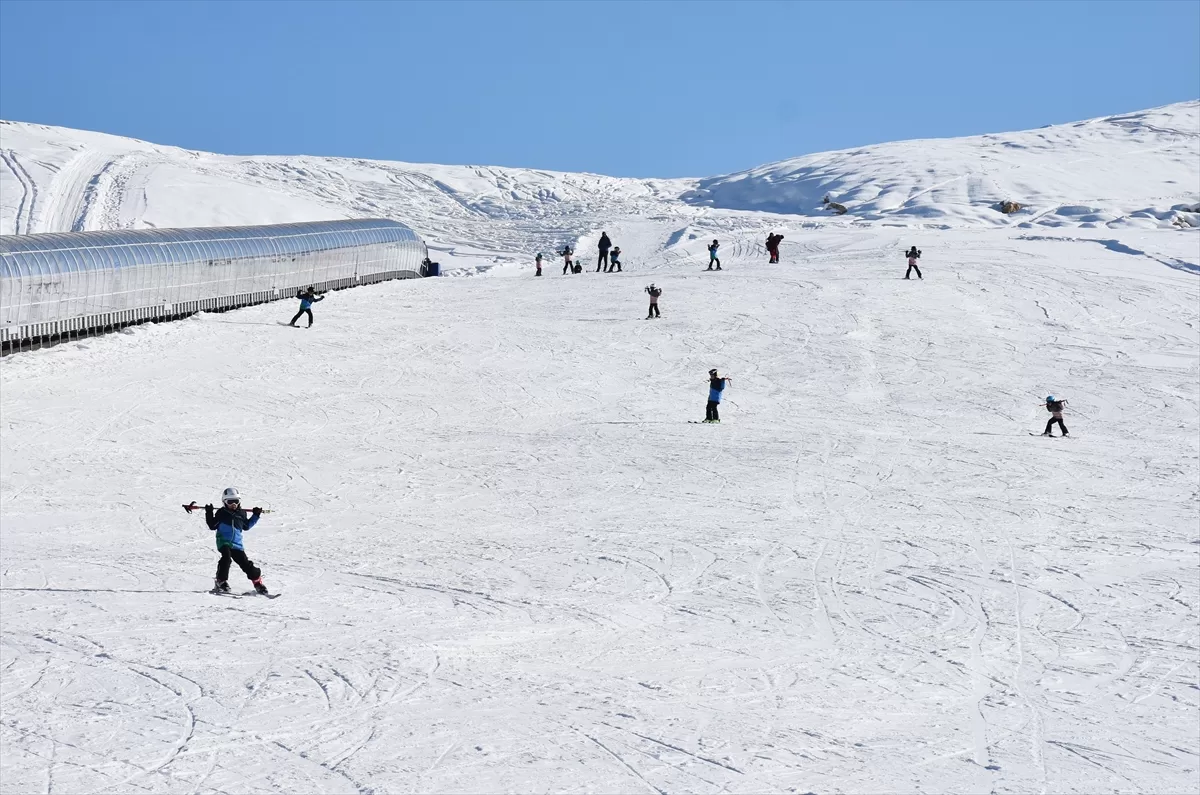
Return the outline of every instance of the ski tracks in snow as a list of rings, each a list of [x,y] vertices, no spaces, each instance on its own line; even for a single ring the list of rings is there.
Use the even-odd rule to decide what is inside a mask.
[[[1197,769],[1194,742],[1179,726],[1195,707],[1195,539],[1182,506],[1195,506],[1192,460],[1177,431],[1196,420],[1187,361],[1170,356],[1197,327],[1194,284],[1159,275],[1172,289],[1101,271],[1102,248],[1078,247],[1085,268],[1032,267],[999,290],[1000,279],[1066,244],[962,234],[953,262],[928,263],[925,282],[901,283],[894,230],[787,231],[784,264],[762,263],[760,229],[710,213],[658,221],[598,219],[623,248],[652,251],[643,271],[613,276],[425,280],[338,293],[304,337],[211,315],[13,359],[3,370],[4,632],[0,644],[5,772],[23,790],[294,791],[564,791],[728,792],[909,790],[1090,792],[1110,788],[1170,791]],[[216,559],[209,531],[175,506],[229,483],[275,510],[247,534],[250,553],[283,598],[223,600],[204,594]],[[1045,440],[1025,436],[1046,382],[1074,399],[1077,439]],[[688,425],[705,403],[704,373],[713,365],[734,375],[719,425]],[[663,321],[645,322],[642,284],[649,275],[666,287]],[[723,273],[703,273],[703,245],[715,235],[730,249]],[[1151,409],[1165,425],[1126,431],[1120,421]],[[277,305],[234,313],[266,324]]]
[[[21,195],[18,201],[14,223],[14,234],[30,234],[34,232],[34,221],[38,203],[39,193],[37,184],[21,162],[16,152],[10,149],[0,149],[0,159],[19,184],[21,189]]]

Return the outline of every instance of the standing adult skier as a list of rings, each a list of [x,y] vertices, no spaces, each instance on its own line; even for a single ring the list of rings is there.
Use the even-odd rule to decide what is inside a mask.
[[[566,275],[573,270],[572,265],[572,256],[573,252],[569,245],[565,245],[563,249],[559,253],[564,259],[563,275]]]
[[[230,589],[227,581],[231,560],[236,562],[250,580],[259,594],[268,595],[268,591],[262,580],[261,572],[247,556],[243,546],[243,532],[253,528],[261,517],[261,508],[251,509],[249,519],[241,505],[241,499],[237,488],[229,487],[222,493],[222,507],[215,511],[212,504],[205,505],[205,519],[208,527],[216,532],[216,544],[221,556],[217,566],[213,593],[228,593]]]
[[[914,244],[906,254],[908,267],[906,271],[905,279],[909,279],[911,271],[915,270],[919,280],[924,280],[916,261],[921,257],[921,252]]]
[[[621,251],[620,247],[613,247],[610,254],[610,267],[604,272],[608,273],[617,272],[622,272],[620,257]]]
[[[541,252],[537,252],[535,259],[536,271],[535,276],[542,277],[542,271],[543,255]]]
[[[715,262],[716,270],[721,270],[721,264],[718,257],[719,243],[718,239],[714,239],[707,249],[710,255],[710,259],[707,270],[711,271]]]
[[[720,423],[719,413],[718,409],[723,390],[732,379],[727,377],[723,378],[719,376],[718,370],[714,368],[709,371],[709,393],[706,411],[706,419],[702,422],[709,423]]]
[[[606,232],[603,232],[598,244],[599,257],[596,272],[600,272],[605,267],[611,268],[609,261],[609,251],[613,246]]]
[[[782,234],[770,233],[767,238],[766,247],[770,255],[769,264],[777,264],[779,261],[779,245],[784,238]]]
[[[1051,413],[1051,417],[1048,421],[1041,436],[1053,436],[1051,429],[1056,422],[1061,430],[1061,435],[1065,437],[1069,435],[1062,418],[1062,411],[1067,402],[1066,400],[1056,400],[1053,395],[1048,395],[1043,406]]]
[[[311,309],[313,303],[324,300],[324,295],[318,296],[310,285],[305,291],[298,293],[297,297],[300,301],[300,309],[292,319],[288,325],[295,327],[297,320],[306,313],[308,317],[308,327],[313,326],[313,315]]]
[[[657,287],[652,283],[644,290],[650,295],[650,301],[647,319],[661,316],[658,307],[658,299],[662,293],[662,289]]]

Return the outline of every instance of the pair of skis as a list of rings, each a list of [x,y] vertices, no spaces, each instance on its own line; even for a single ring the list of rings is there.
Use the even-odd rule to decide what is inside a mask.
[[[238,594],[232,592],[220,591],[214,589],[208,591],[209,594],[229,598],[239,599],[245,597],[263,597],[269,599],[275,599],[282,595],[278,593],[268,594],[260,594],[255,591],[249,591]]]

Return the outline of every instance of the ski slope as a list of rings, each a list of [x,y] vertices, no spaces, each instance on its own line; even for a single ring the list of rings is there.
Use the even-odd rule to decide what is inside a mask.
[[[1175,205],[1199,201],[1200,160],[1183,157],[1197,102],[1137,114],[1141,125],[1163,128],[1158,171],[1131,154],[1151,133],[1060,129],[1044,158],[1021,163],[1045,210],[1075,201],[1064,163],[1083,152],[1109,152],[1109,180],[1092,191],[1110,221],[1061,214],[992,222],[974,193],[940,188],[909,203],[941,214],[865,206],[828,219],[795,202],[786,167],[743,176],[772,212],[741,208],[723,183],[289,157],[233,158],[36,125],[0,123],[0,231],[249,223],[387,214],[413,224],[461,279],[417,279],[334,293],[316,307],[313,329],[284,328],[295,307],[285,302],[147,327],[5,358],[0,365],[0,793],[959,792],[1194,793],[1200,764],[1200,238]],[[217,558],[211,533],[181,503],[213,501],[228,484],[271,512],[245,538],[277,600],[207,595]],[[532,251],[575,244],[586,275],[532,277]],[[718,426],[700,425],[711,366],[733,377]],[[838,168],[844,184],[878,184],[888,144]],[[957,173],[976,156],[953,139],[911,167]],[[1047,393],[1068,399],[1069,439],[1040,439]],[[592,274],[600,229],[624,250],[625,274]],[[920,246],[925,280],[903,284],[904,248]],[[761,242],[769,230],[785,234],[782,264],[768,266]],[[644,320],[650,281],[664,288],[661,320]],[[712,238],[721,239],[722,273],[703,271]]]
[[[1197,494],[1199,281],[1193,273],[1086,241],[1036,240],[1008,231],[788,230],[804,253],[770,267],[757,252],[758,232],[722,230],[724,273],[700,270],[710,230],[645,225],[608,231],[626,248],[658,252],[635,272],[611,276],[433,279],[338,292],[318,306],[313,330],[282,328],[292,306],[270,305],[151,327],[5,359],[2,375],[3,792],[150,792],[1189,792],[1196,784],[1200,581]],[[247,535],[248,551],[282,599],[231,601],[205,594],[216,559],[211,534],[178,504],[212,499],[228,484],[274,511]],[[700,426],[708,367],[733,375],[720,426]],[[1031,438],[1048,416],[1036,404],[1048,392],[1069,398],[1070,439]],[[925,281],[902,283],[902,248],[923,246]],[[645,282],[664,286],[662,320],[643,321]],[[1195,245],[1187,233],[1153,231],[1138,246]]]

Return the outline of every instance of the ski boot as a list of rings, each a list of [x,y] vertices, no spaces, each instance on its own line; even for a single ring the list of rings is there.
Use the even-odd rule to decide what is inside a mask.
[[[268,589],[262,581],[261,577],[257,579],[252,581],[256,592],[261,595],[268,595]]]
[[[215,594],[230,593],[230,587],[227,581],[221,580],[214,578],[214,586],[211,592]]]

